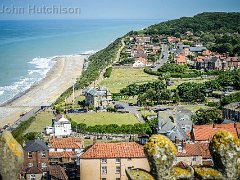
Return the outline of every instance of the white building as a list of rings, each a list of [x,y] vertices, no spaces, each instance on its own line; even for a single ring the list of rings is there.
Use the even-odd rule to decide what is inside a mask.
[[[58,114],[60,115],[57,115],[55,119],[53,119],[53,122],[51,127],[47,127],[45,130],[45,134],[47,135],[58,136],[56,137],[60,136],[62,137],[63,136],[69,136],[71,133],[72,132],[71,127],[71,122],[62,115]]]

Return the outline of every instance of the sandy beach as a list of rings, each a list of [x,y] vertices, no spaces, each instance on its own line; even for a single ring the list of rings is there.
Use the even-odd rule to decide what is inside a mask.
[[[84,60],[87,56],[79,55],[74,56],[60,57],[56,59],[55,58],[56,62],[52,69],[47,73],[46,77],[37,84],[34,85],[28,90],[19,97],[0,107],[0,127],[1,127],[8,123],[12,124],[17,121],[22,113],[26,113],[35,108],[41,106],[47,106],[55,102],[57,98],[75,82],[77,78],[79,78],[82,72]]]

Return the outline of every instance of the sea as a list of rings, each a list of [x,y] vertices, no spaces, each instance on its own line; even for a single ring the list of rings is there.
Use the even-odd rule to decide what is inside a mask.
[[[57,57],[69,55],[75,55],[88,52],[95,52],[102,49],[112,42],[117,38],[122,36],[132,30],[140,30],[153,24],[161,22],[161,20],[0,20],[0,104],[4,103],[30,88],[33,84],[38,82],[45,77],[48,71],[53,67],[54,63],[53,59]]]

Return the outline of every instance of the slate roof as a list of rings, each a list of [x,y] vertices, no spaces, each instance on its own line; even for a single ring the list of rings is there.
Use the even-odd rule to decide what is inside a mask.
[[[106,89],[103,89],[99,90],[92,87],[90,87],[86,89],[85,90],[84,92],[93,96],[106,96]]]
[[[191,47],[189,48],[191,52],[200,52],[206,50],[206,47]]]
[[[143,158],[145,157],[144,150],[143,146],[140,145],[134,142],[122,142],[118,143],[97,143],[95,144],[84,153],[80,158],[83,159],[89,159],[108,158]]]
[[[48,150],[48,148],[44,141],[38,140],[32,140],[28,141],[26,145],[23,147],[24,151],[34,152],[39,151],[44,151]]]

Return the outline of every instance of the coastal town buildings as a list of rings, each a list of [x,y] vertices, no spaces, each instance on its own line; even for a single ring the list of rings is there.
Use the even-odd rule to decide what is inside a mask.
[[[96,143],[85,152],[80,158],[80,180],[95,180],[99,179],[103,180],[109,179],[120,180],[127,180],[128,178],[126,174],[125,170],[129,168],[140,168],[149,171],[150,169],[147,159],[144,153],[143,146],[140,145],[134,142],[121,142],[119,143]]]
[[[111,97],[111,93],[105,88],[101,87],[102,88],[87,87],[83,92],[83,93],[85,97],[85,104],[90,107],[92,108],[103,109],[107,108],[111,103],[112,99]]]

